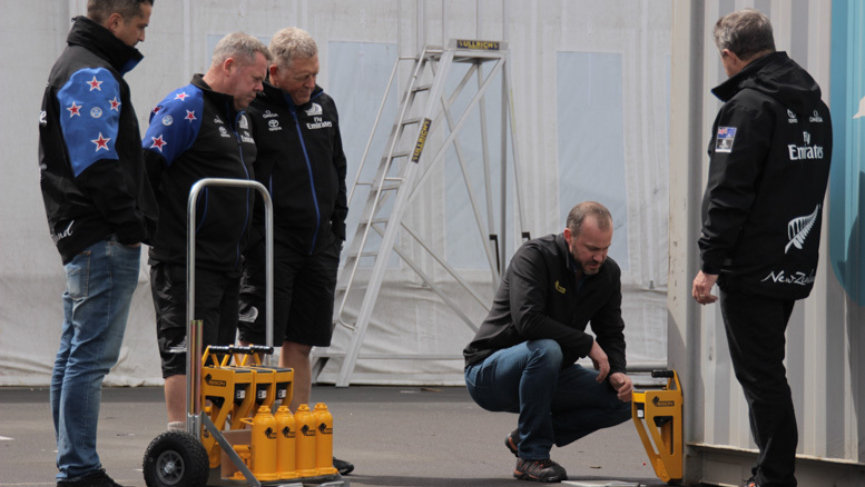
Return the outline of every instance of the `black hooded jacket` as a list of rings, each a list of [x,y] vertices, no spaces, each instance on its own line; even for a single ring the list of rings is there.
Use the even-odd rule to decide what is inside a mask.
[[[784,299],[802,299],[810,293],[816,273],[824,196],[829,175],[832,150],[832,127],[828,108],[821,100],[821,91],[814,79],[783,52],[774,52],[750,63],[741,71],[713,90],[714,94],[725,103],[716,117],[709,146],[710,165],[708,182],[702,206],[703,230],[698,242],[701,252],[703,273],[719,275],[719,285],[726,290],[737,290]]]
[[[76,17],[67,39],[68,46],[53,66],[45,89],[40,117],[39,163],[41,172],[40,183],[50,231],[64,263],[68,263],[74,256],[93,244],[114,235],[121,244],[148,242],[155,235],[158,212],[156,201],[145,171],[138,121],[132,106],[129,87],[123,78],[124,74],[134,68],[143,57],[138,50],[125,44],[106,29],[86,17]]]

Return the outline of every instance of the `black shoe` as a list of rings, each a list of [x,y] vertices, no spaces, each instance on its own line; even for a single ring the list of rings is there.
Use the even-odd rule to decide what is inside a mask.
[[[352,472],[355,468],[353,464],[347,461],[341,460],[334,457],[333,460],[333,465],[338,471],[342,475],[347,475]]]
[[[505,445],[512,454],[516,457],[518,457],[518,448],[520,439],[518,429],[514,429],[506,438],[505,441]]]
[[[57,481],[57,487],[123,487],[118,484],[106,474],[104,469],[101,469],[96,472],[70,481]]]
[[[553,482],[559,482],[567,478],[567,474],[564,468],[555,462],[549,459],[539,460],[526,460],[519,457],[513,475],[516,479],[550,483]]]

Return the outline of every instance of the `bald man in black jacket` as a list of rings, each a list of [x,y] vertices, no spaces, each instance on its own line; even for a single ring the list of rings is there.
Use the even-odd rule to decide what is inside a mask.
[[[473,399],[486,410],[519,413],[518,427],[504,440],[507,447],[518,459],[513,475],[519,479],[556,483],[567,478],[564,468],[549,459],[552,444],[562,447],[599,429],[620,424],[630,418],[632,381],[626,374],[624,324],[621,315],[621,272],[614,260],[607,258],[613,231],[611,214],[604,206],[594,202],[586,202],[572,208],[563,233],[528,241],[515,253],[495,297],[492,309],[473,340],[464,350],[466,383]],[[577,359],[591,357],[595,371],[575,364]],[[584,332],[589,322],[596,338]]]

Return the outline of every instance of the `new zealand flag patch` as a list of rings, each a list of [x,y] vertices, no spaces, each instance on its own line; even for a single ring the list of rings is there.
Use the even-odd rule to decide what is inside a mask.
[[[737,129],[734,127],[719,127],[716,142],[715,152],[720,152],[731,153]]]

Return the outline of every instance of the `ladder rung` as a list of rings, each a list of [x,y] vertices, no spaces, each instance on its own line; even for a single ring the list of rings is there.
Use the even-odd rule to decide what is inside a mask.
[[[382,191],[388,191],[395,190],[399,188],[400,184],[393,185],[387,185],[382,187]],[[359,186],[367,186],[374,187],[374,182],[357,182],[356,185]],[[401,179],[390,178],[385,181],[393,181],[399,183],[401,182]]]
[[[412,89],[411,91],[415,93],[418,92],[425,91],[429,91],[433,85],[429,84],[423,84],[425,85],[420,85]]]
[[[389,220],[386,218],[376,218],[378,219],[367,220],[363,220],[359,222],[359,225],[363,226],[370,225],[383,224],[387,224]]]
[[[377,251],[367,251],[359,254],[355,253],[349,253],[347,256],[347,262],[353,261],[353,259],[373,257],[377,257],[378,253]]]
[[[415,117],[417,118],[410,118],[403,121],[402,124],[404,126],[420,123],[423,119],[419,117]]]
[[[403,151],[399,152],[395,152],[389,157],[392,159],[407,157],[408,157],[413,153],[410,151]],[[382,159],[383,162],[387,161],[387,156]]]

